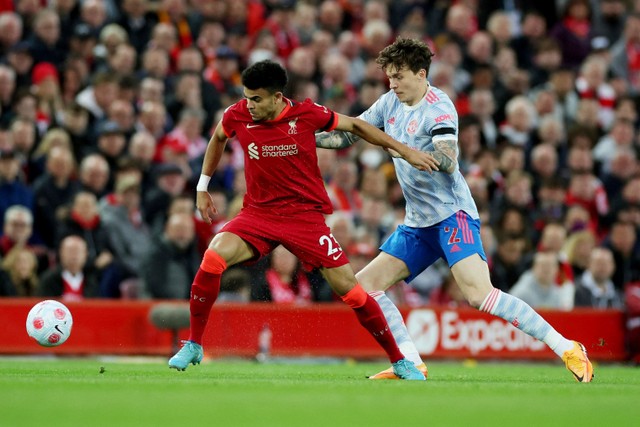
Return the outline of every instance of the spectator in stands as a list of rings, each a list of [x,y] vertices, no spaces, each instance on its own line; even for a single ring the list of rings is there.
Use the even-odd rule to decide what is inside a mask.
[[[599,106],[598,113],[598,123],[601,128],[607,130],[611,127],[614,118],[615,92],[611,86],[606,80],[608,68],[607,62],[602,58],[595,56],[591,56],[581,65],[579,75],[576,81],[576,90],[581,99],[591,99],[597,101]]]
[[[350,260],[350,262],[355,273],[359,272],[361,270],[370,262],[374,259],[378,252],[375,246],[369,243],[365,242],[357,242],[351,244],[346,250]]]
[[[90,154],[84,157],[80,165],[79,179],[82,190],[88,191],[95,195],[97,199],[99,199],[107,194],[109,189],[108,187],[111,175],[111,169],[105,158],[99,154]]]
[[[547,26],[544,16],[538,11],[534,9],[525,10],[522,16],[521,29],[521,34],[511,39],[510,44],[516,53],[519,68],[524,69],[531,69],[533,65],[533,58],[535,54],[535,46],[543,39],[547,32]]]
[[[491,91],[486,89],[477,89],[471,91],[469,95],[469,103],[470,113],[476,117],[480,126],[480,138],[483,146],[492,149],[496,148],[496,141],[498,134],[498,128],[495,121],[494,116],[496,109],[495,97]]]
[[[451,308],[470,307],[453,276],[451,274],[446,277],[443,283],[438,287],[433,290],[429,296],[429,304],[431,305],[442,306]]]
[[[150,225],[153,230],[162,230],[167,219],[168,211],[170,205],[173,198],[181,195],[185,191],[186,181],[181,169],[178,165],[171,163],[164,163],[157,166],[155,170],[156,183],[143,197],[143,209],[145,222]]]
[[[553,176],[538,183],[539,187],[537,190],[535,206],[532,217],[534,221],[533,226],[537,234],[541,231],[547,223],[558,223],[564,220],[567,209],[565,204],[566,194],[566,186],[563,180],[557,176]]]
[[[27,182],[32,183],[36,177],[36,172],[31,170],[32,163],[30,157],[36,142],[36,129],[33,123],[18,118],[12,121],[10,127],[11,135],[10,139],[12,140],[16,157],[18,157],[21,167],[23,173]]]
[[[553,253],[556,255],[559,267],[556,279],[556,283],[560,285],[568,281],[573,282],[575,281],[575,276],[572,268],[563,249],[565,245],[567,237],[567,232],[563,225],[556,223],[551,223],[546,225],[542,231],[538,244],[537,249],[538,252],[548,252]]]
[[[610,45],[619,40],[623,32],[625,22],[627,18],[627,4],[622,0],[604,0],[599,3],[599,11],[597,8],[593,11],[600,13],[594,15],[594,34],[605,39]]]
[[[568,237],[563,249],[563,251],[566,256],[567,261],[571,267],[573,272],[573,276],[577,278],[582,276],[588,267],[591,253],[596,246],[596,240],[594,234],[590,231],[585,229],[571,233]]]
[[[517,96],[508,101],[505,107],[506,122],[499,127],[499,134],[508,141],[508,143],[520,146],[524,148],[529,148],[532,144],[532,131],[537,120],[535,108],[532,102],[524,96]]]
[[[460,153],[458,159],[460,170],[465,176],[467,174],[481,148],[481,133],[480,122],[476,116],[470,114],[460,118],[459,122],[458,141]]]
[[[76,93],[76,88],[70,88],[71,92],[68,97],[70,99],[64,99],[65,95],[63,93],[63,99],[65,103],[64,108],[57,117],[58,123],[62,130],[67,132],[71,139],[75,158],[79,161],[82,157],[83,146],[87,143],[87,135],[89,120],[89,113],[74,101]],[[73,79],[79,79],[74,73]]]
[[[612,280],[616,288],[621,291],[628,283],[640,280],[640,251],[637,250],[637,230],[633,223],[617,221],[612,224],[611,230],[606,242],[606,246],[612,251],[614,258],[616,267],[612,277]]]
[[[230,105],[241,96],[240,67],[240,59],[238,53],[228,46],[222,45],[216,50],[216,59],[211,66],[207,67],[204,73],[205,79],[214,85],[220,96],[221,105]]]
[[[476,67],[480,65],[487,65],[491,64],[495,47],[492,35],[485,31],[478,31],[471,36],[466,47],[465,56],[463,67],[469,70],[475,70]]]
[[[612,252],[608,249],[604,248],[595,248],[591,253],[588,268],[578,280],[575,295],[575,307],[589,307],[601,309],[623,309],[624,306],[621,294],[615,287],[611,279],[613,273],[615,268],[615,264]]]
[[[154,243],[150,247],[148,252],[143,257],[141,264],[141,275],[144,282],[146,291],[151,298],[180,299],[185,300],[189,298],[191,283],[199,267],[200,257],[196,248],[193,215],[181,213],[173,213],[167,220],[162,234],[154,239]]]
[[[611,209],[610,222],[617,221],[629,222],[633,224],[640,230],[640,175],[635,175],[627,180],[618,195],[616,195],[612,202]]]
[[[614,76],[624,78],[628,85],[631,95],[637,95],[640,91],[640,16],[636,13],[632,13],[627,16],[625,23],[623,34],[611,47],[611,61],[610,63],[611,71]]]
[[[519,236],[523,237],[529,241],[533,236],[531,228],[524,211],[514,206],[507,206],[502,210],[500,211],[497,218],[495,227],[502,233],[514,236]]]
[[[38,263],[35,255],[31,250],[21,245],[14,247],[5,255],[0,264],[0,290],[3,296],[32,297],[36,296],[38,289]]]
[[[611,163],[616,155],[623,151],[629,151],[633,150],[634,140],[634,123],[626,119],[617,119],[613,121],[610,131],[599,139],[596,145],[593,149],[593,157],[595,161],[599,162],[604,173],[609,173],[613,171]]]
[[[520,210],[526,217],[527,221],[531,219],[534,200],[531,186],[532,182],[531,176],[527,173],[522,171],[514,170],[506,177],[505,184],[504,193],[494,197],[491,208],[491,219],[494,223],[499,220],[506,209],[510,207]]]
[[[40,278],[40,282],[38,294],[39,296],[60,298],[66,301],[79,301],[85,298],[94,298],[98,296],[99,288],[95,272],[87,263],[88,255],[87,245],[84,239],[76,235],[69,235],[60,241],[59,252],[59,263],[56,267],[45,272]]]
[[[10,11],[4,11],[0,16],[0,55],[6,55],[11,49],[14,46],[23,38],[23,29],[24,27],[22,17],[17,13]]]
[[[505,292],[509,291],[526,269],[526,262],[525,258],[527,242],[523,236],[514,236],[506,234],[498,234],[497,239],[497,247],[490,272],[491,280],[498,288]]]
[[[98,35],[96,31],[89,25],[83,22],[80,22],[72,26],[72,31],[69,35],[68,42],[68,48],[69,56],[76,56],[82,59],[85,63],[90,64],[92,68],[96,68],[96,62],[98,62],[102,59],[94,53],[104,51],[104,45],[97,49]],[[102,69],[102,63],[98,66]]]
[[[74,195],[79,189],[79,183],[72,177],[75,173],[75,162],[70,150],[60,147],[54,147],[48,152],[46,163],[46,173],[38,178],[33,184],[35,201],[34,215],[35,219],[34,229],[49,249],[55,249],[56,228],[59,220],[63,215]]]
[[[553,147],[558,158],[556,167],[559,167],[565,163],[567,154],[566,139],[567,139],[562,111],[559,107],[553,92],[549,91],[543,91],[538,93],[536,108],[540,117],[538,128],[535,136],[538,140],[536,145],[548,144]]]
[[[111,170],[115,170],[117,167],[118,161],[125,152],[127,140],[124,131],[116,122],[110,121],[105,121],[98,126],[97,133],[97,140],[94,146],[87,147],[83,155],[96,154],[100,154],[108,163]]]
[[[124,100],[118,99],[113,102],[107,109],[107,121],[116,123],[125,136],[125,140],[129,141],[135,130],[134,127],[136,119],[136,113],[132,104]]]
[[[143,52],[150,38],[153,26],[157,20],[156,16],[150,11],[149,4],[149,0],[123,0],[121,5],[122,11],[120,18],[117,23],[127,32],[131,43],[139,54]]]
[[[19,176],[20,170],[19,160],[16,155],[16,152],[11,148],[0,148],[0,226],[3,225],[5,216],[8,209],[14,205],[20,205],[25,206],[28,210],[33,210],[33,190],[22,181]],[[5,129],[0,129],[0,134],[7,133]]]
[[[33,227],[33,215],[31,210],[22,205],[11,205],[5,212],[3,216],[3,232],[0,238],[0,257],[7,255],[10,250],[17,246],[27,246],[32,237]]]
[[[46,172],[46,164],[49,153],[55,147],[73,151],[74,149],[69,133],[61,128],[52,128],[47,130],[31,155],[34,176],[36,177]]]
[[[552,28],[550,34],[558,40],[562,49],[563,65],[570,67],[578,67],[587,56],[591,49],[592,28],[591,19],[592,12],[589,0],[569,0],[565,4],[561,20]]]
[[[464,50],[470,38],[477,29],[477,25],[474,21],[474,14],[472,9],[466,4],[456,4],[448,8],[444,23],[445,27],[442,36],[452,40],[459,44],[462,50]]]
[[[16,71],[11,67],[7,65],[0,65],[0,112],[3,118],[11,118],[12,114],[11,113],[17,106],[13,104],[18,99],[14,99],[14,95],[16,95]]]
[[[91,84],[79,93],[76,97],[76,102],[90,113],[92,124],[106,118],[106,113],[111,103],[117,99],[119,87],[118,88],[119,77],[114,74],[105,72],[101,72],[92,76]]]
[[[252,281],[252,277],[250,273],[241,267],[235,267],[225,271],[221,279],[221,287],[217,302],[227,302],[246,303],[250,301],[251,297]]]
[[[23,87],[28,86],[31,81],[31,71],[34,61],[30,50],[32,45],[27,41],[20,41],[10,48],[6,56],[6,63],[15,71],[16,77],[16,87]]]
[[[145,131],[151,134],[158,142],[165,134],[165,128],[168,122],[168,117],[166,109],[162,101],[157,102],[155,101],[145,101],[141,106],[136,125],[136,129],[139,131]]]
[[[379,197],[365,197],[363,200],[362,209],[357,220],[357,227],[356,232],[360,240],[368,243],[377,248],[383,241],[390,231],[389,222],[389,218],[390,206],[386,199]]]
[[[99,32],[101,29],[107,22],[108,17],[105,2],[98,0],[86,0],[81,3],[80,10],[80,17],[81,21],[89,25],[94,32]]]
[[[334,210],[342,211],[351,216],[355,217],[359,215],[362,205],[360,193],[357,187],[358,175],[357,167],[353,162],[345,158],[338,160],[335,172],[331,181],[328,185],[327,190],[330,199],[333,205]]]
[[[196,81],[199,85],[201,97],[200,98],[200,106],[204,109],[207,114],[207,118],[205,121],[205,128],[210,128],[213,123],[213,114],[222,107],[219,94],[211,83],[203,79],[203,73],[205,66],[202,52],[197,46],[191,46],[181,50],[178,55],[176,73],[179,79],[182,74],[190,75],[196,77]],[[176,121],[178,117],[177,111],[170,113]],[[183,100],[188,104],[190,100]]]
[[[98,211],[97,198],[93,193],[86,191],[79,191],[74,195],[69,212],[60,220],[56,229],[56,247],[60,247],[61,241],[66,237],[72,235],[81,237],[86,243],[87,249],[87,267],[96,271],[100,277],[103,270],[109,266],[113,260],[113,256],[108,247],[108,237],[104,226],[100,218]]]
[[[63,64],[65,48],[61,45],[60,33],[61,35],[60,23],[60,19],[57,13],[51,9],[43,8],[37,14],[34,19],[33,26],[33,33],[29,40],[32,46],[31,50],[33,57],[35,63],[49,62],[53,64],[57,67]]]
[[[509,291],[509,293],[521,299],[534,308],[544,308],[564,310],[570,310],[573,308],[575,287],[572,281],[566,281],[561,284],[556,284],[556,279],[558,272],[558,262],[556,254],[549,252],[538,252],[534,257],[532,268],[524,272],[517,282]]]
[[[601,228],[603,220],[609,212],[609,203],[608,198],[601,181],[592,172],[575,172],[571,174],[565,202],[567,206],[580,205],[589,213],[589,228],[597,231],[602,232]]]
[[[149,226],[144,222],[140,208],[140,178],[130,174],[123,174],[116,182],[115,191],[117,199],[117,204],[107,205],[101,211],[101,218],[105,225],[109,241],[108,246],[113,251],[114,259],[114,266],[104,273],[102,283],[103,287],[100,291],[100,297],[116,298],[121,295],[120,285],[127,279],[138,279],[141,271],[142,259],[149,250],[151,243],[151,237]]]
[[[198,107],[194,108],[183,108],[179,114],[178,120],[175,127],[160,143],[158,149],[162,151],[164,143],[172,141],[178,144],[183,145],[187,152],[189,160],[197,159],[204,155],[208,141],[202,136],[203,130],[203,126],[206,116],[205,111]]]
[[[360,155],[358,160],[365,166],[361,173],[359,190],[362,197],[378,198],[386,201],[388,190],[388,181],[385,172],[379,167],[383,161],[384,151],[375,149],[371,150],[367,149],[363,150]]]
[[[306,274],[300,265],[298,259],[290,252],[282,246],[278,246],[272,253],[269,258],[269,266],[264,273],[263,277],[259,278],[252,288],[251,298],[255,301],[271,301],[275,303],[294,303],[301,304],[311,302],[313,295],[311,285]]]

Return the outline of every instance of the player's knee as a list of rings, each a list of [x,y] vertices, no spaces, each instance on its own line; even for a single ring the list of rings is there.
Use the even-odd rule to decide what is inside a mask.
[[[467,283],[461,280],[458,284],[459,287],[465,297],[466,301],[474,308],[479,308],[482,304],[487,295],[490,293],[493,288],[489,283],[489,285],[474,283]]]
[[[227,264],[224,258],[215,251],[211,249],[206,249],[203,259],[201,263],[201,269],[209,273],[216,274],[222,274],[227,267]]]

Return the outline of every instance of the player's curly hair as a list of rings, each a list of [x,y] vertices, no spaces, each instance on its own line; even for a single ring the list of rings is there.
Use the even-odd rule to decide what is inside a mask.
[[[382,50],[376,59],[376,63],[385,71],[389,66],[398,69],[406,67],[415,74],[421,69],[425,69],[428,76],[432,58],[434,54],[426,44],[420,40],[398,37],[395,42]]]
[[[286,71],[279,63],[268,60],[264,60],[256,63],[244,70],[241,77],[243,86],[250,90],[265,89],[270,93],[283,92],[288,80]]]

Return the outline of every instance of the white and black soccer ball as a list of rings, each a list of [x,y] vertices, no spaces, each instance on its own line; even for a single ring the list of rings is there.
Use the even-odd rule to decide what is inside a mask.
[[[69,338],[73,323],[72,315],[68,308],[63,304],[54,300],[46,300],[38,303],[32,307],[27,317],[26,324],[27,334],[39,344],[46,347],[58,346],[62,344]]]

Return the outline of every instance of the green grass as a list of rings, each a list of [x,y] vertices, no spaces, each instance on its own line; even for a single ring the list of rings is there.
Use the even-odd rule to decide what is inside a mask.
[[[36,359],[0,358],[0,427],[35,426],[39,427],[214,426],[296,426],[304,427],[373,426],[403,427],[408,426],[524,426],[611,427],[640,425],[640,369],[616,365],[601,365],[596,368],[596,381],[590,384],[577,384],[562,364],[468,363],[429,363],[430,377],[427,382],[371,381],[363,377],[386,367],[382,363],[292,364],[258,364],[242,361],[211,360],[182,372],[168,369],[165,360],[103,359]]]

